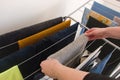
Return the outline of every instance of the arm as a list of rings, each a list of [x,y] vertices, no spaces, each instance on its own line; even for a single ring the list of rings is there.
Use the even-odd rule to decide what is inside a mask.
[[[60,80],[84,80],[84,77],[89,73],[87,72],[81,71],[74,69],[64,66],[58,70],[55,71],[58,73],[57,79]]]
[[[55,59],[51,59],[43,61],[40,65],[42,69],[42,72],[51,77],[58,80],[83,80],[83,78],[89,73],[87,72],[79,71],[65,66],[61,64]]]
[[[89,37],[89,40],[92,40],[106,38],[111,38],[120,39],[120,27],[108,27],[106,28],[95,28],[89,29],[89,30],[85,32],[85,35]]]
[[[107,28],[106,29],[109,39],[110,38],[120,39],[120,27],[109,27]]]
[[[116,80],[105,76],[104,76],[96,74],[86,72],[82,71],[81,71],[67,67],[61,64],[55,59],[51,59],[43,61],[40,65],[42,69],[42,72],[51,77],[58,80]]]

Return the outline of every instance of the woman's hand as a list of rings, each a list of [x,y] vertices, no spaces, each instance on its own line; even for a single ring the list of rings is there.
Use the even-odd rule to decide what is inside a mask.
[[[107,38],[108,36],[106,29],[107,28],[94,28],[90,29],[85,32],[85,35],[90,39],[88,40],[93,40],[98,39]]]
[[[49,59],[42,61],[40,65],[42,69],[42,72],[52,78],[56,79],[58,75],[57,72],[58,70],[59,72],[60,68],[62,68],[63,65],[60,63],[55,59]]]

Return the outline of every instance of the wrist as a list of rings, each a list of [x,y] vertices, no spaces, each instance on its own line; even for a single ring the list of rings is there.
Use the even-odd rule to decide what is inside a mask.
[[[63,71],[64,66],[61,64],[55,64],[54,66],[54,70],[53,70],[55,78],[55,79],[59,79],[61,74],[62,69]]]
[[[105,34],[104,38],[109,38],[110,36],[110,31],[111,33],[109,26],[108,28],[104,28],[104,36]]]

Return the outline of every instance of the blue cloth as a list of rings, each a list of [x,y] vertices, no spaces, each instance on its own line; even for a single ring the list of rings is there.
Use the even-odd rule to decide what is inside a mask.
[[[94,68],[90,69],[90,72],[99,74],[103,74],[102,73],[107,63],[111,57],[113,52],[112,52],[106,56],[101,62],[97,64]]]
[[[23,49],[21,49],[21,50],[14,53],[10,55],[0,59],[0,72],[2,72],[10,68],[15,65],[16,65],[21,62],[34,55],[35,53],[35,48],[31,46],[27,47]]]
[[[75,25],[70,27],[66,29],[61,32],[58,33],[60,34],[56,34],[47,38],[44,39],[44,41],[40,41],[37,45],[37,51],[39,51],[38,55],[30,60],[19,66],[19,68],[21,72],[23,75],[23,77],[25,77],[29,75],[36,70],[40,68],[39,64],[44,60],[50,55],[56,52],[64,47],[74,40],[75,35],[77,28],[78,23],[76,24]],[[63,39],[63,37],[66,37],[64,36],[68,36],[67,38]],[[32,78],[30,77],[26,80],[30,80]],[[49,46],[50,43],[52,43],[51,45],[53,46]],[[55,39],[58,37],[60,39]],[[56,42],[58,43],[54,44],[56,40]],[[57,42],[58,41],[60,42]],[[55,45],[52,45],[53,44]],[[50,48],[47,48],[48,47]],[[45,51],[42,51],[43,50]],[[41,51],[43,52],[40,52]],[[32,76],[33,78],[33,75]]]
[[[62,48],[74,40],[74,37],[77,29],[78,23],[77,23],[75,24],[74,25],[59,32],[51,36],[47,37],[44,39],[40,41],[34,45],[29,46],[19,50],[19,51],[16,52],[11,54],[11,55],[5,57],[0,59],[0,72],[1,72],[11,67],[20,63],[33,56],[37,54],[38,53],[40,55],[38,55],[35,57],[20,65],[18,65],[21,72],[24,78],[25,77],[29,75],[36,70],[39,69],[39,65],[41,61],[47,58],[47,56],[51,55],[53,53]],[[41,53],[40,54],[37,52],[39,52],[49,47],[50,46],[51,46],[48,50],[44,51]],[[58,41],[60,40],[62,40],[53,46],[50,45],[52,45]],[[29,79],[28,77],[28,80],[32,80],[31,76]],[[64,37],[68,36],[67,38],[63,39]]]
[[[34,34],[41,31],[46,29],[50,27],[58,24],[62,22],[62,17],[58,17],[58,18],[53,19],[43,22],[30,26],[17,30],[11,32],[1,35],[0,36],[0,47],[4,46],[17,41],[24,38]]]
[[[95,11],[103,15],[112,20],[113,20],[114,16],[116,16],[120,17],[120,13],[114,10],[103,5],[97,2],[94,2],[91,9],[94,11]]]
[[[120,57],[119,59],[120,53],[120,51],[119,50],[115,50],[107,64],[104,70],[103,70],[102,74],[105,75],[109,76],[113,71],[119,63],[120,61]]]
[[[117,61],[115,61],[115,60],[119,58],[120,54],[119,55],[120,51],[118,50],[116,50],[113,54],[108,62],[108,64],[109,64],[111,65],[107,65],[103,71],[104,76],[105,75],[109,75],[115,67],[120,61],[120,59]],[[107,57],[107,53],[109,53],[115,48],[109,44],[105,44],[107,45],[103,46],[102,50],[101,48],[101,52],[99,56],[99,58],[102,60],[106,55]],[[91,28],[94,26],[100,27],[103,26],[108,26],[98,21],[91,17],[88,21],[87,26]],[[102,40],[97,40],[88,48],[87,49],[88,51],[93,52],[95,49],[96,51],[96,47],[97,48],[103,44],[104,44],[104,41]],[[110,38],[108,39],[117,45],[120,46],[120,40],[113,39]],[[89,42],[88,43],[87,45],[88,45],[93,41],[91,41]],[[114,60],[115,62],[114,64],[113,62]],[[95,24],[93,24],[94,21]]]
[[[18,49],[19,51],[18,43],[16,42],[14,43],[13,43],[4,47],[0,47],[0,58],[2,58],[11,54],[12,53],[17,51]]]
[[[82,18],[82,22],[80,22],[84,25],[86,25],[89,19],[88,16],[91,11],[94,11],[87,8],[85,8],[84,13]],[[119,25],[115,22],[111,20],[111,24],[107,25],[110,26],[115,26]],[[98,14],[100,13],[95,12]],[[108,19],[108,18],[107,17],[107,19]],[[95,26],[94,25],[94,27],[95,27]]]
[[[108,27],[108,26],[102,23],[91,17],[90,17],[87,23],[88,28],[91,28],[95,26],[98,27],[104,27],[102,28],[107,27]],[[100,59],[103,59],[106,55],[107,57],[107,53],[109,53],[113,50],[114,46],[113,48],[112,46],[108,44],[104,46],[103,45],[104,49],[103,47],[101,53],[99,56]],[[103,44],[104,44],[104,41],[102,40],[96,40],[87,50],[91,52],[93,52],[93,51],[97,49],[95,48],[97,48]],[[113,39],[109,38],[109,40],[119,46],[120,46],[120,40]],[[91,41],[89,42],[88,43],[87,45],[88,45],[93,41]],[[93,23],[94,21],[94,25]],[[106,53],[106,54],[105,55],[105,53]]]
[[[87,8],[85,8],[82,18],[81,24],[82,24],[88,27],[88,25],[87,24],[89,19],[88,16],[91,11],[94,11]],[[119,25],[115,22],[111,20],[111,24],[110,24],[106,26],[115,26]],[[84,32],[85,30],[86,29],[82,26],[80,27],[83,27],[81,33],[80,34]],[[96,27],[98,26],[90,26],[92,27],[90,27],[88,28]],[[100,27],[105,27],[103,26],[99,26]],[[96,10],[96,12],[97,12],[97,11]],[[98,12],[98,14],[99,14],[99,13]],[[95,24],[95,23],[94,22],[94,24]]]

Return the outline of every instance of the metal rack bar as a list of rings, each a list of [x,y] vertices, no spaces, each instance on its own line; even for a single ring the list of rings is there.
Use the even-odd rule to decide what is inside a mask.
[[[93,0],[90,0],[88,1],[79,7],[68,15],[69,16],[70,16],[80,9],[81,8],[85,6],[87,4]]]
[[[66,16],[64,17],[65,19],[69,18],[76,22],[79,22],[79,25],[87,29],[88,31],[89,29],[89,28],[82,24],[80,22],[73,18],[69,16]],[[119,51],[120,49],[120,47],[108,40],[104,38],[105,39],[101,39],[108,43],[112,46],[118,49]]]

